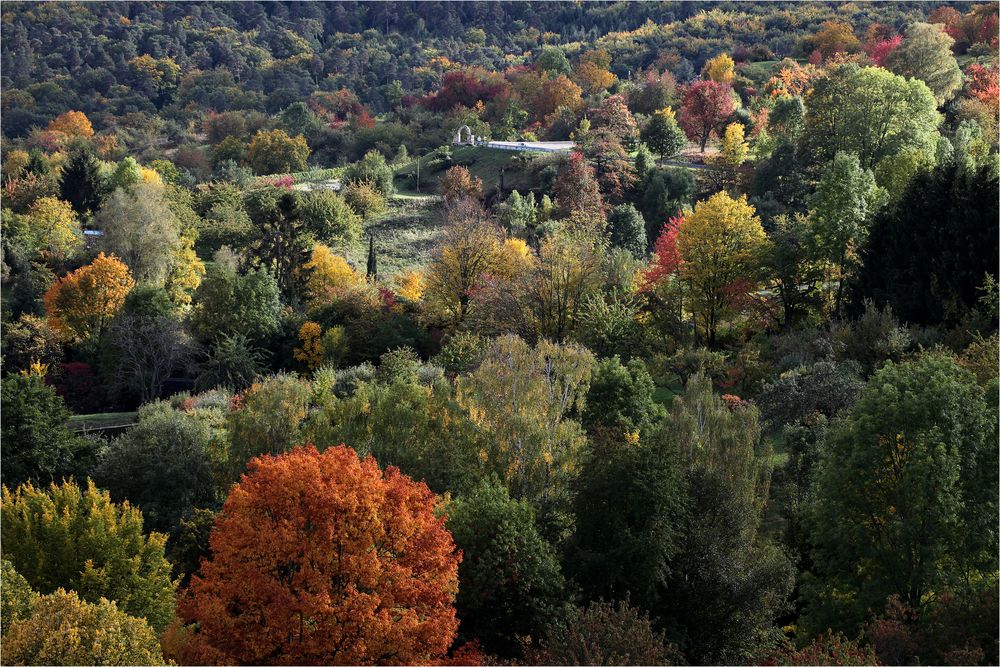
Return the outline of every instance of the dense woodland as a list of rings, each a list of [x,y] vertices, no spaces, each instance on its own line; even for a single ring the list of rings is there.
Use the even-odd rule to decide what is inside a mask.
[[[643,3],[331,2],[3,3],[0,54],[2,157],[2,662],[24,664],[998,664],[998,261],[998,6],[994,3]],[[573,141],[573,150],[542,154],[451,143],[460,126],[489,141]]]

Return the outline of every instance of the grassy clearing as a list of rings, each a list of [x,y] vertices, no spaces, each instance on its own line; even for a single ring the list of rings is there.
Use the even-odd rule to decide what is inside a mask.
[[[521,191],[539,187],[539,183],[535,163],[546,158],[549,154],[517,152],[478,146],[462,146],[452,150],[453,166],[463,166],[469,169],[471,175],[482,179],[484,191],[495,190],[499,184],[500,169],[504,170],[504,190],[515,188]],[[446,170],[432,172],[429,164],[434,158],[433,154],[420,158],[420,194],[437,193],[439,183]],[[418,160],[414,160],[396,169],[396,187],[402,193],[417,194],[411,174],[416,174]]]
[[[393,196],[389,201],[389,208],[382,216],[366,225],[364,237],[346,249],[346,258],[356,267],[363,270],[366,265],[369,234],[374,234],[380,277],[387,278],[404,271],[424,268],[429,261],[431,252],[442,232],[442,222],[438,197],[434,196],[407,194]]]

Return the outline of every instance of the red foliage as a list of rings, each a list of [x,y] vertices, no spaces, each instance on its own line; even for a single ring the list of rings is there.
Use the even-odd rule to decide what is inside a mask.
[[[351,118],[351,124],[354,129],[370,129],[375,127],[375,119],[366,109],[362,109],[359,113],[355,114]]]
[[[501,79],[491,75],[483,70],[448,71],[443,77],[441,89],[434,93],[427,95],[421,100],[421,104],[432,111],[445,112],[457,107],[474,107],[477,101],[488,102],[502,93],[509,86]]]
[[[643,273],[643,284],[640,291],[647,291],[655,288],[658,283],[668,276],[676,274],[680,267],[681,260],[677,245],[677,240],[680,229],[684,221],[682,216],[671,217],[664,225],[654,247],[654,258],[649,269]]]
[[[809,54],[808,60],[809,64],[816,66],[822,65],[823,59],[823,54],[819,49],[815,49],[814,51]]]
[[[270,185],[281,188],[287,190],[291,190],[293,186],[294,181],[291,176],[286,176],[277,178],[270,181]]]
[[[984,103],[996,114],[1000,107],[1000,79],[998,75],[1000,71],[997,67],[988,67],[974,62],[964,71],[967,79],[967,92],[969,96]]]
[[[398,303],[395,293],[386,287],[380,286],[378,288],[379,294],[382,304],[384,310],[394,310]]]
[[[865,44],[864,49],[870,58],[877,66],[883,66],[886,59],[902,42],[902,37],[898,34],[893,37],[870,44]]]
[[[848,639],[844,635],[832,633],[818,637],[810,644],[798,650],[788,642],[763,660],[759,664],[772,666],[787,665],[878,665],[876,657],[870,648]]]
[[[681,127],[692,141],[698,141],[703,152],[711,133],[720,131],[722,123],[735,111],[729,85],[712,81],[697,81],[686,87],[684,92],[679,123]]]

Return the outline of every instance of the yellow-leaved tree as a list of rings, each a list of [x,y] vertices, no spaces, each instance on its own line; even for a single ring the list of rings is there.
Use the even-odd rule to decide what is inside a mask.
[[[78,137],[89,138],[94,135],[93,127],[89,119],[86,114],[80,111],[68,111],[53,119],[47,127],[47,131],[61,132],[70,137]]]
[[[46,259],[63,260],[74,254],[83,247],[83,237],[79,221],[70,204],[54,197],[41,197],[32,205],[28,218],[31,231],[40,252]]]
[[[759,286],[762,254],[766,247],[767,238],[753,207],[744,196],[734,200],[727,192],[720,192],[696,204],[693,212],[685,216],[678,233],[677,246],[681,260],[680,277],[689,286],[691,295],[690,306],[700,323],[708,345],[714,347],[720,322],[729,312],[738,311],[745,307]]]
[[[55,331],[65,338],[76,341],[87,342],[99,339],[123,305],[128,294],[135,285],[130,268],[113,255],[107,257],[101,252],[93,262],[68,274],[54,283],[44,295],[44,303],[49,325]]]
[[[338,297],[364,284],[365,278],[351,267],[344,257],[334,254],[328,246],[316,243],[311,254],[310,261],[303,265],[303,269],[308,272],[306,280],[306,297],[310,310],[329,303]]]
[[[718,83],[731,83],[734,78],[734,70],[735,64],[733,59],[728,54],[721,54],[705,62],[704,72],[710,79]]]

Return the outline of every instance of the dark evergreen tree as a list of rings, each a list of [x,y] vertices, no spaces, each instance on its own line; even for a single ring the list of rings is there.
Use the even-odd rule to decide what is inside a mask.
[[[60,198],[69,202],[79,215],[87,215],[100,208],[105,192],[105,183],[100,174],[98,161],[94,155],[88,151],[80,150],[74,152],[63,169],[60,184]]]
[[[958,323],[978,304],[987,275],[998,278],[997,256],[1000,251],[1000,233],[998,229],[997,173],[990,166],[972,167],[954,161],[917,175],[898,203],[877,215],[862,255],[862,266],[853,293],[853,309],[857,314],[864,310],[864,299],[871,299],[877,304],[889,304],[901,321],[926,325]]]
[[[375,281],[377,280],[377,259],[374,242],[374,235],[370,235],[369,249],[367,261],[367,269],[366,274],[369,279]]]

